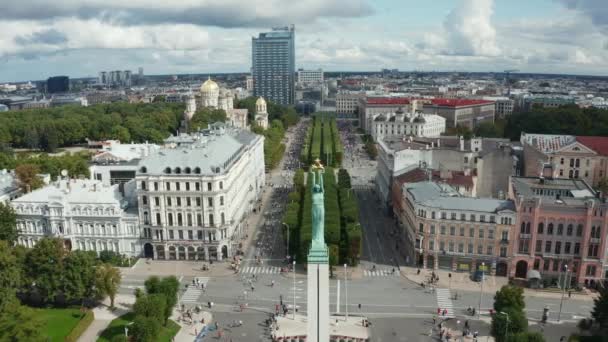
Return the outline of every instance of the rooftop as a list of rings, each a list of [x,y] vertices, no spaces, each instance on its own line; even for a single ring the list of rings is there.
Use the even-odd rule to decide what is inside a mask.
[[[434,182],[425,181],[416,183],[404,184],[404,192],[410,193],[416,203],[426,206],[443,210],[453,210],[472,211],[490,213],[496,213],[503,210],[508,210],[515,211],[515,207],[513,202],[509,200],[502,200],[487,198],[473,198],[460,196],[457,191],[448,185]]]
[[[367,97],[365,102],[369,105],[405,105],[410,103],[410,99],[406,98],[396,97]]]
[[[84,179],[73,179],[71,180],[64,180],[58,181],[39,189],[35,190],[12,201],[14,205],[33,202],[46,203],[53,201],[72,203],[99,204],[108,204],[121,205],[123,198],[118,189],[118,185],[110,186],[104,186],[100,181]]]
[[[379,140],[380,142],[393,151],[400,151],[409,149],[414,150],[432,149],[459,150],[460,148],[460,139],[456,136],[442,136],[437,138],[417,137],[411,137],[411,139],[400,137],[390,137]],[[481,140],[481,156],[495,150],[504,145],[510,145],[510,141],[507,139],[495,138],[477,138]],[[471,140],[464,139],[464,150],[467,152],[471,152]]]
[[[576,136],[576,140],[587,147],[593,150],[599,154],[604,156],[608,156],[608,137],[590,136]]]
[[[473,177],[472,173],[467,174],[463,171],[448,171],[443,173],[438,170],[431,170],[431,180],[435,182],[440,181],[452,185],[472,187],[473,185]],[[429,176],[425,170],[420,168],[416,168],[394,178],[394,182],[402,185],[406,183],[413,183],[427,181],[429,180]]]
[[[455,99],[437,98],[435,99],[431,99],[430,101],[433,105],[443,107],[464,107],[469,106],[489,104],[494,103],[494,101],[485,100],[477,99]]]
[[[0,195],[10,193],[17,190],[18,189],[18,185],[17,180],[14,175],[7,171],[8,170],[2,169],[4,170],[0,170]]]
[[[533,147],[542,152],[554,152],[562,148],[575,142],[578,139],[572,135],[560,135],[538,134],[533,134],[521,132],[520,141],[523,144],[527,144]]]
[[[117,161],[130,161],[134,159],[140,159],[161,148],[159,145],[145,143],[143,144],[122,144],[118,141],[113,140],[106,143],[104,142],[101,150],[99,150],[95,156],[92,157],[93,161],[104,161],[110,159]]]
[[[209,175],[216,174],[229,167],[234,160],[240,155],[241,151],[261,137],[248,131],[232,128],[208,130],[189,135],[185,134],[171,137],[166,140],[167,146],[156,151],[140,161],[140,171],[145,167],[147,174],[159,174],[164,173],[169,168],[173,174],[176,169],[184,170],[192,171],[192,173]]]
[[[587,200],[596,198],[597,193],[583,180],[579,179],[568,179],[556,178],[550,179],[535,177],[511,177],[511,185],[515,196],[533,197],[537,198],[554,199],[560,204],[581,205]]]

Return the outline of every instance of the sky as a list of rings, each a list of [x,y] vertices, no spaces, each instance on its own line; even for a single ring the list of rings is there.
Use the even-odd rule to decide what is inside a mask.
[[[145,74],[169,74],[247,72],[251,65],[251,37],[272,27],[296,24],[296,68],[322,68],[329,71],[372,71],[384,68],[426,71],[501,71],[512,68],[525,72],[596,75],[608,75],[608,0],[248,0],[0,0],[0,82],[36,80],[55,75],[75,77],[96,76],[101,70],[134,70],[143,66]]]

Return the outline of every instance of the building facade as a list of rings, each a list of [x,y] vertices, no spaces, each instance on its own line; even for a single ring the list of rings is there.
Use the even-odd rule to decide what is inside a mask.
[[[474,128],[480,123],[485,122],[493,123],[495,115],[495,105],[493,101],[466,99],[438,99],[425,100],[423,109],[425,114],[435,114],[444,117],[448,128],[459,126]]]
[[[65,76],[55,76],[47,79],[46,86],[48,94],[49,93],[64,93],[69,91],[70,87],[70,82],[69,77]]]
[[[414,238],[417,264],[421,267],[428,268],[470,272],[481,269],[500,276],[508,276],[509,268],[510,244],[513,226],[516,220],[515,206],[512,201],[491,199],[462,197],[450,186],[427,181],[403,185],[401,201],[396,212],[399,220],[409,236]]]
[[[535,270],[542,274],[542,279],[556,279],[566,266],[572,274],[572,283],[593,286],[605,277],[606,271],[605,266],[607,229],[607,215],[608,205],[599,199],[594,191],[584,180],[551,178],[549,172],[540,177],[512,177],[508,196],[513,199],[519,214],[515,226],[517,233],[514,237],[513,256],[510,263],[510,276],[518,278],[526,278],[529,270]]]
[[[372,121],[371,134],[375,141],[388,137],[404,137],[408,136],[425,137],[437,137],[444,133],[446,128],[446,119],[440,116],[431,114],[413,113],[405,113],[402,109],[398,109],[395,113],[377,114]]]
[[[336,113],[345,115],[354,116],[358,113],[359,101],[365,97],[365,93],[361,92],[351,92],[341,91],[336,94]]]
[[[298,84],[303,85],[323,84],[324,79],[324,74],[322,69],[312,70],[298,69],[297,74],[297,80]]]
[[[3,168],[0,172],[0,203],[4,204],[8,204],[12,200],[18,197],[22,194],[17,177],[11,172]]]
[[[182,135],[167,139],[167,146],[140,161],[136,178],[139,209],[139,217],[142,223],[144,255],[160,259],[195,260],[219,260],[236,255],[241,240],[245,235],[245,218],[257,207],[265,181],[265,172],[263,148],[263,138],[248,131],[231,128],[220,125],[213,125],[210,131],[192,135]]]
[[[295,103],[295,27],[292,25],[288,27],[275,28],[270,32],[260,33],[258,37],[252,37],[252,71],[254,92],[254,96],[258,97],[262,97],[275,103],[283,105],[290,105]]]
[[[135,185],[133,181],[127,187],[127,196],[123,196],[117,186],[107,186],[98,181],[90,180],[63,179],[13,200],[11,204],[17,215],[17,227],[19,231],[18,244],[28,247],[32,247],[41,239],[46,237],[61,238],[64,242],[64,246],[69,250],[100,251],[112,251],[130,256],[139,256],[141,252],[140,227],[133,195]]]

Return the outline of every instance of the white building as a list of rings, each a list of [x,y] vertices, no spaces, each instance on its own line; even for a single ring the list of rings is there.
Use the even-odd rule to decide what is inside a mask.
[[[45,237],[62,238],[67,249],[94,251],[98,252],[106,250],[137,257],[141,253],[140,232],[137,211],[133,206],[135,198],[122,196],[117,186],[105,186],[100,181],[88,180],[64,179],[22,196],[12,201],[12,206],[15,210],[17,215],[17,227],[20,233],[17,243],[31,248],[41,239]],[[127,193],[131,196],[134,192],[134,181],[127,185]]]
[[[143,224],[144,256],[161,259],[200,260],[218,260],[235,255],[241,238],[245,236],[245,219],[256,207],[265,183],[265,171],[263,145],[265,139],[248,131],[227,127],[221,124],[212,124],[211,130],[192,135],[182,135],[166,139],[167,146],[140,161],[136,178],[140,219]]]
[[[322,69],[312,70],[298,69],[297,74],[297,82],[301,85],[321,84],[324,80],[324,74]]]
[[[371,133],[374,140],[382,139],[386,137],[403,137],[407,136],[426,137],[437,137],[446,131],[446,119],[440,116],[433,114],[411,113],[405,113],[402,109],[398,109],[395,113],[376,114],[372,122]]]
[[[218,87],[218,84],[209,78],[209,79],[202,84],[200,88],[200,95],[196,104],[198,108],[209,107],[218,109],[222,109],[226,112],[227,122],[236,127],[242,129],[247,128],[247,117],[248,113],[246,109],[234,109],[234,95],[230,90]]]
[[[365,97],[365,92],[349,92],[341,91],[336,94],[336,112],[339,114],[345,114],[356,115],[358,112],[360,98],[361,99]]]
[[[495,101],[495,114],[500,118],[505,118],[513,113],[514,104],[514,100],[507,97],[483,97],[484,100]]]
[[[255,120],[256,124],[264,129],[268,129],[268,123],[267,104],[263,97],[259,97],[256,102],[256,107]]]
[[[102,147],[92,158],[92,165],[89,167],[91,179],[100,181],[105,185],[123,184],[135,178],[137,167],[139,160],[160,149],[158,145],[146,143],[142,144],[123,144],[119,141],[115,140],[101,141]]]
[[[0,203],[7,204],[12,200],[20,196],[22,192],[21,191],[18,181],[14,174],[3,168],[0,172]]]

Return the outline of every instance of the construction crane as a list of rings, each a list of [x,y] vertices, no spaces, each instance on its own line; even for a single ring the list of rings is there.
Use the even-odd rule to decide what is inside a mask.
[[[515,69],[507,69],[509,70],[504,70],[505,77],[505,81],[503,81],[507,84],[508,88],[507,96],[510,96],[511,86],[511,85],[509,81],[509,76],[510,74],[515,72],[519,72],[519,70]]]

